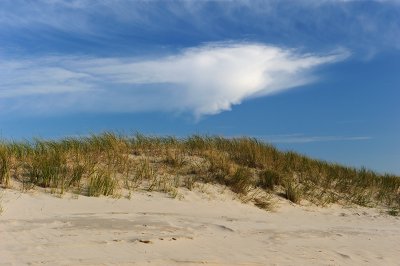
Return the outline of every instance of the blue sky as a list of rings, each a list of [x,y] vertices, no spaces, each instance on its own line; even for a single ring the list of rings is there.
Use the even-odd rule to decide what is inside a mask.
[[[229,136],[251,136],[273,143],[284,150],[294,150],[314,157],[355,166],[364,166],[382,172],[400,173],[400,1],[391,0],[371,1],[320,0],[276,1],[129,1],[108,0],[100,1],[78,0],[74,1],[48,0],[29,1],[3,0],[0,4],[0,135],[7,139],[54,138],[113,130],[127,134],[137,131],[148,134],[186,136],[192,133]]]

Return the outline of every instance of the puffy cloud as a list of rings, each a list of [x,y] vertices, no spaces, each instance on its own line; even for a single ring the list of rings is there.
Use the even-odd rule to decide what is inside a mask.
[[[348,56],[348,52],[340,50],[327,55],[302,54],[294,50],[252,43],[215,43],[194,48],[185,49],[178,53],[158,58],[149,59],[137,58],[51,57],[4,61],[0,63],[0,104],[6,99],[15,106],[24,106],[27,110],[60,111],[117,111],[121,112],[156,111],[191,112],[197,117],[209,114],[215,114],[227,110],[246,99],[268,95],[309,83],[315,80],[313,70],[322,65],[342,60]]]

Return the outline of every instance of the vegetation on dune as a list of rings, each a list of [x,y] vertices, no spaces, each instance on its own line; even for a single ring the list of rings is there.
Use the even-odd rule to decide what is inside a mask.
[[[10,187],[13,180],[22,185],[22,189],[29,189],[35,186],[49,188],[51,192],[64,193],[66,190],[90,196],[113,195],[122,187],[129,190],[142,189],[165,192],[175,197],[179,186],[191,189],[198,183],[218,183],[226,186],[243,198],[251,198],[257,206],[270,206],[266,199],[272,194],[280,195],[295,203],[300,203],[303,198],[319,205],[334,203],[353,203],[364,206],[372,206],[379,205],[387,207],[393,213],[398,213],[400,208],[400,177],[386,174],[382,175],[366,169],[356,169],[309,158],[293,152],[282,152],[270,145],[251,138],[236,138],[232,139],[196,135],[183,139],[171,137],[149,137],[138,134],[132,137],[121,136],[111,133],[79,138],[67,138],[57,141],[35,140],[31,142],[4,142],[0,144],[0,184],[4,187]],[[263,197],[257,197],[251,192],[258,189],[264,192]]]

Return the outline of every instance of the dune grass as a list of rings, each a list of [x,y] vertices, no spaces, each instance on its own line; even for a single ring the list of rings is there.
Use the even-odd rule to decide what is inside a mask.
[[[335,203],[347,204],[352,203],[364,206],[383,205],[397,214],[400,207],[400,180],[398,176],[386,174],[382,175],[364,168],[358,169],[314,159],[292,152],[282,152],[270,145],[251,138],[226,138],[195,135],[187,138],[179,139],[172,137],[152,137],[138,134],[132,137],[123,136],[111,133],[78,138],[67,138],[56,141],[38,139],[28,142],[0,142],[0,184],[4,187],[11,187],[12,180],[23,184],[23,189],[29,189],[36,186],[48,189],[52,192],[61,193],[69,191],[90,196],[113,195],[120,189],[124,188],[129,190],[142,189],[161,191],[176,197],[178,186],[193,189],[195,183],[202,182],[218,183],[226,186],[239,195],[245,195],[254,189],[262,189],[265,193],[279,195],[298,204],[304,199],[320,205]],[[268,206],[265,200],[254,199],[255,205]]]

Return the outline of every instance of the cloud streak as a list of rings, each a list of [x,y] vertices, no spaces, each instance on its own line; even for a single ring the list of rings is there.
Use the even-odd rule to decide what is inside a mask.
[[[268,142],[273,143],[305,143],[322,142],[345,141],[363,141],[372,139],[372,137],[366,136],[352,136],[348,137],[344,136],[308,136],[301,134],[286,134],[284,135],[274,135],[260,136],[261,139],[263,139]]]
[[[0,37],[5,44],[26,51],[33,50],[41,53],[47,49],[59,52],[59,45],[64,45],[72,38],[86,41],[76,45],[88,55],[97,52],[121,55],[123,51],[135,52],[137,47],[146,48],[175,47],[178,38],[180,47],[215,41],[236,40],[248,40],[254,42],[268,42],[279,46],[283,44],[294,47],[304,47],[312,51],[326,51],[338,46],[348,47],[355,53],[359,53],[363,58],[388,49],[400,49],[400,40],[399,1],[393,0],[360,1],[332,0],[264,1],[260,0],[218,1],[136,1],[108,0],[100,1],[78,0],[72,1],[50,0],[27,1],[23,0],[5,0],[0,2]],[[20,39],[38,43],[33,47],[28,47]]]
[[[104,48],[120,45],[133,45],[120,36],[129,36],[137,42],[144,42],[155,39],[155,36],[164,36],[156,41],[161,45],[174,45],[174,38],[164,37],[173,35],[193,44],[219,40],[244,39],[253,41],[307,47],[314,51],[317,46],[325,50],[339,45],[365,51],[400,48],[399,0],[360,1],[356,0],[333,0],[263,1],[259,0],[219,1],[136,1],[108,0],[100,1],[78,0],[72,1],[50,0],[27,1],[21,0],[5,0],[0,2],[0,36],[4,39],[9,38],[12,45],[29,49],[13,39],[13,36],[20,34],[38,42],[48,41],[50,46],[55,45],[57,39],[63,39],[63,34],[86,40]],[[48,32],[58,32],[56,37],[48,39]],[[234,29],[245,29],[239,31]]]
[[[339,51],[325,55],[302,54],[294,50],[260,44],[240,43],[216,43],[183,50],[175,54],[152,59],[134,58],[54,57],[34,58],[22,60],[8,60],[0,62],[0,103],[4,107],[10,103],[7,109],[20,112],[45,111],[53,110],[54,112],[89,111],[122,112],[155,111],[190,112],[198,117],[217,113],[231,109],[232,105],[239,104],[246,99],[274,94],[292,88],[307,84],[317,79],[312,72],[320,66],[342,60],[348,56],[348,51]]]

